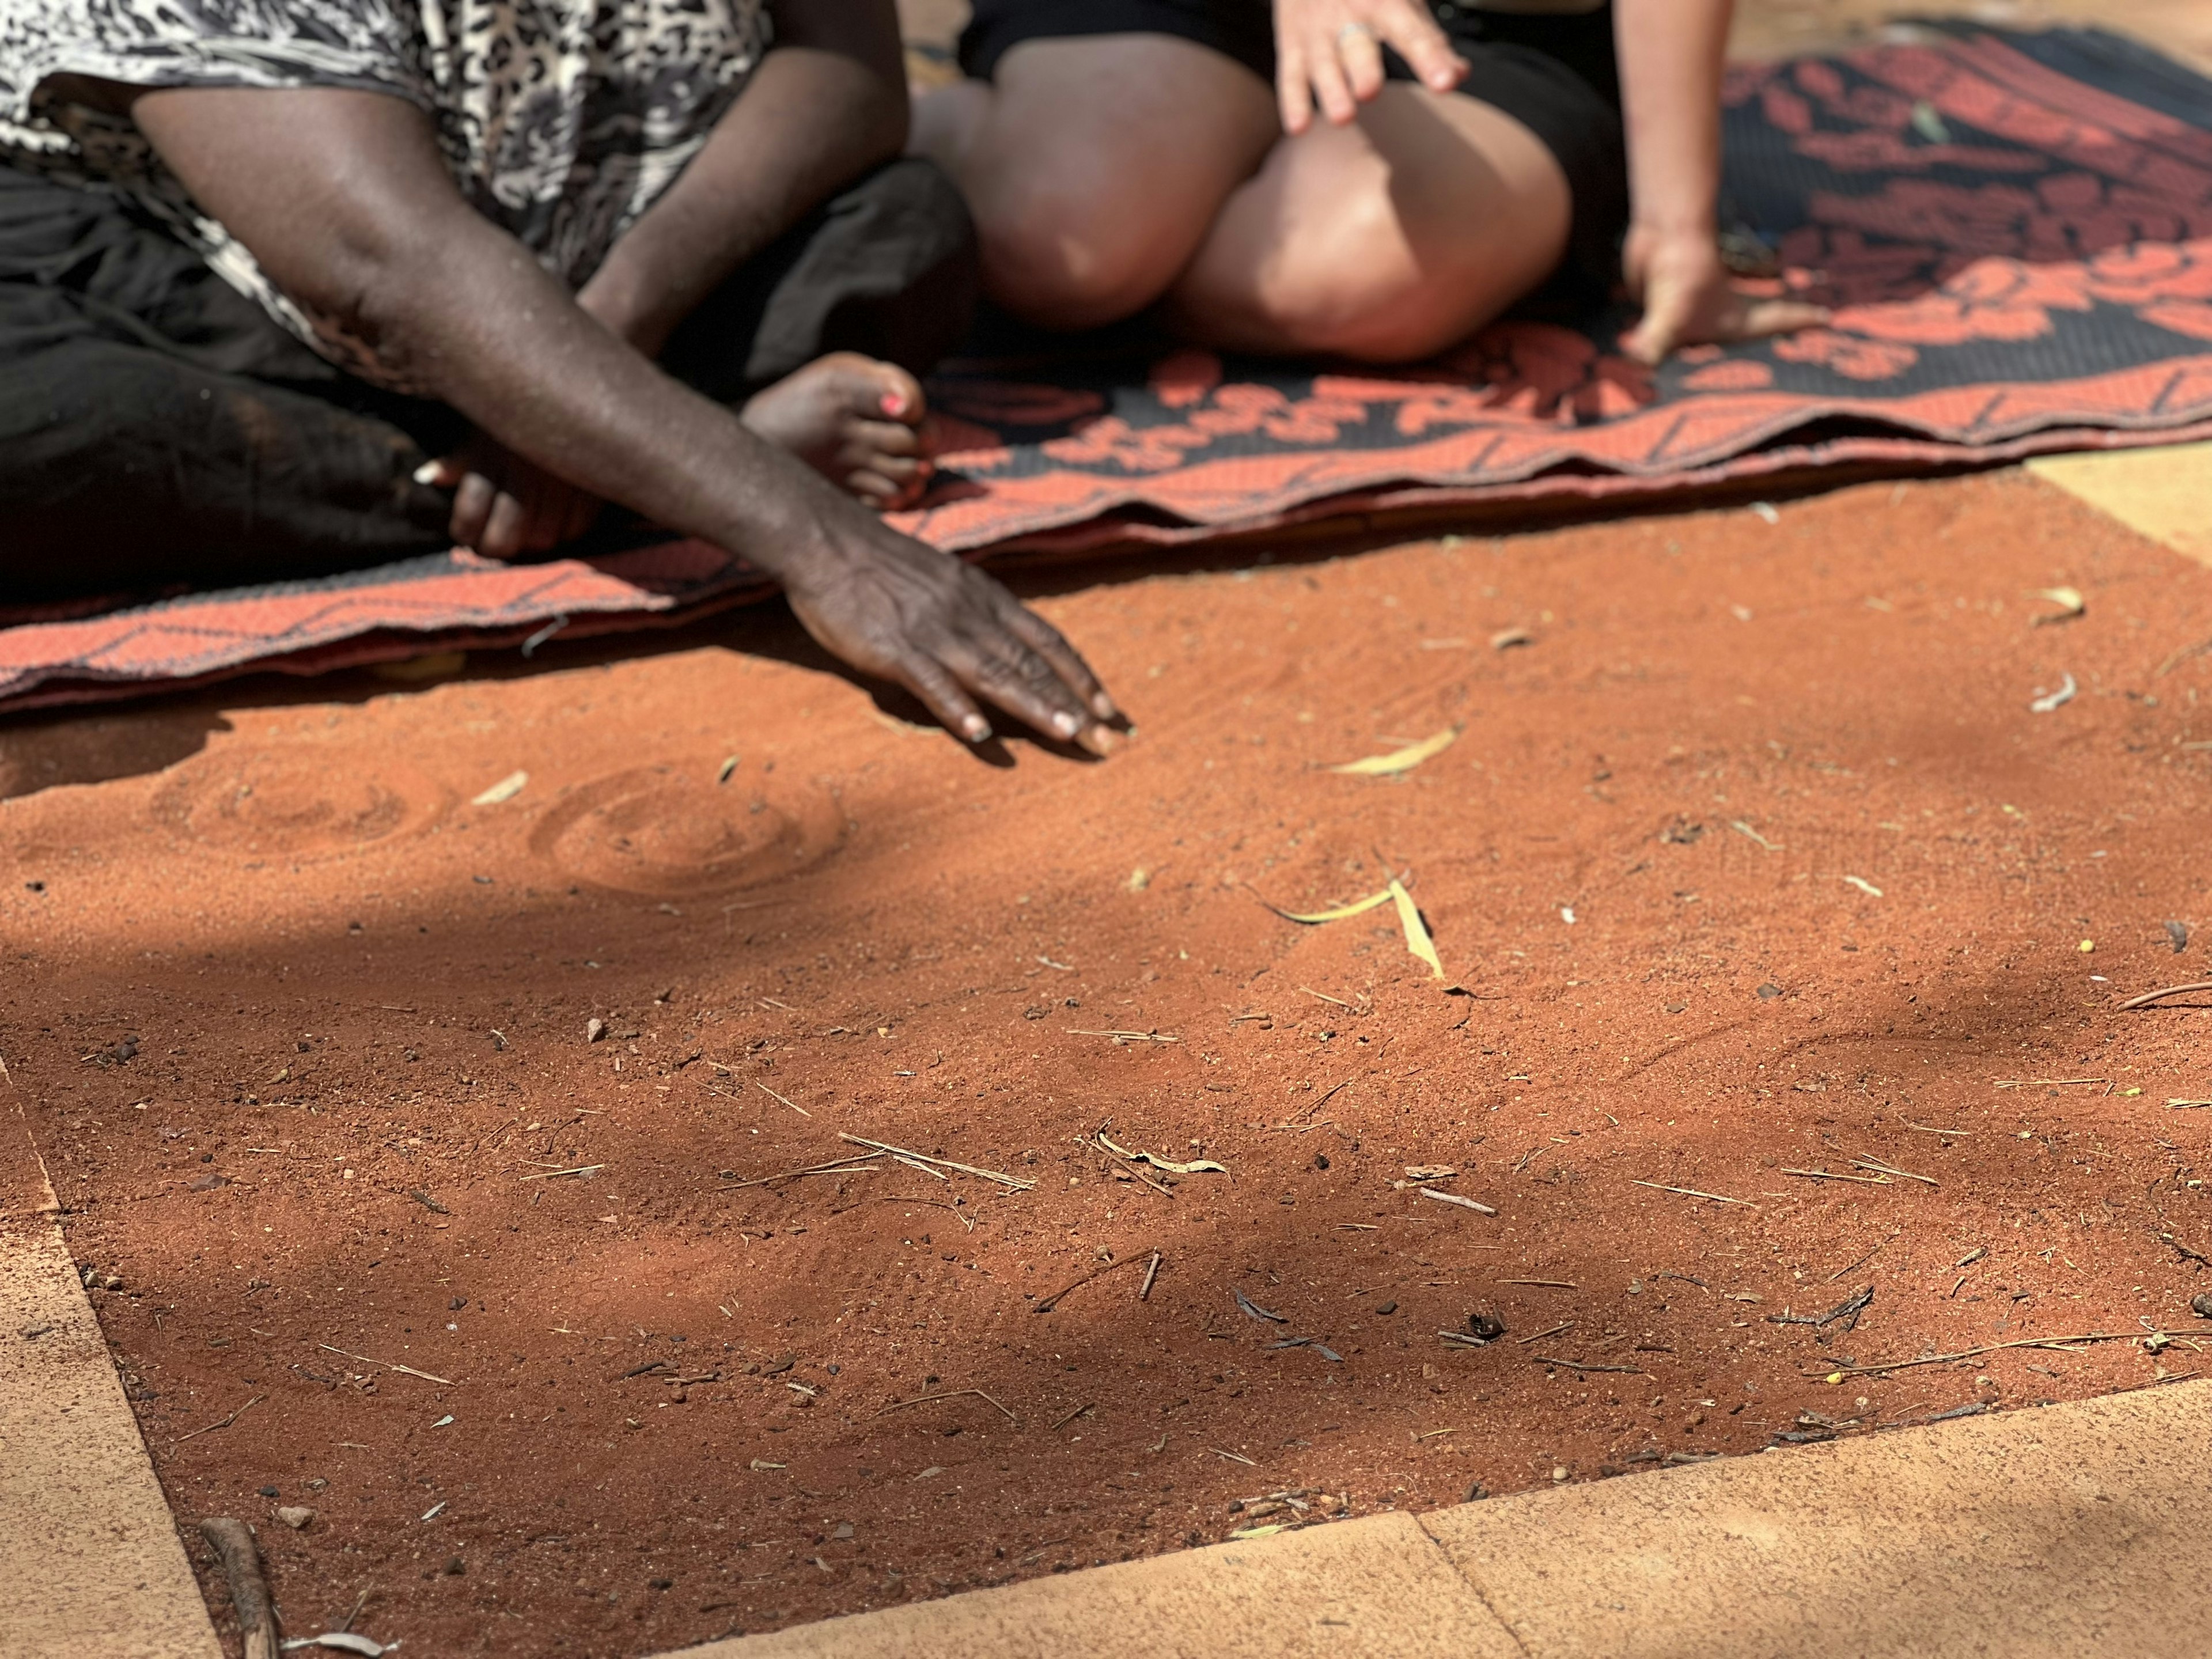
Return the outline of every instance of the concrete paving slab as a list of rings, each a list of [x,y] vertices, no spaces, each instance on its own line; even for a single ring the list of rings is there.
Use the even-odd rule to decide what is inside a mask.
[[[2212,566],[2212,441],[2129,450],[2087,453],[2038,458],[2025,464],[2031,475],[2069,493],[2148,538],[2202,562]]]
[[[2212,1645],[2212,1381],[1747,1457],[1429,1514],[1423,1522],[1536,1659],[1762,1659],[1784,1656],[2059,1655],[2203,1656]]]
[[[1217,1659],[1248,1654],[1274,1659],[1526,1659],[1520,1648],[1409,1515],[1389,1514],[1247,1541],[1240,1541],[687,1649],[684,1659],[917,1659],[940,1655],[970,1659]]]
[[[53,1197],[15,1109],[0,1098],[0,1652],[10,1659],[221,1659],[221,1649],[103,1338],[53,1215]]]
[[[1415,1519],[1394,1513],[686,1649],[681,1659],[954,1659],[977,1655],[1274,1659],[1275,1655],[1462,1655],[1483,1659],[1852,1659],[2129,1655],[2134,1659],[2197,1659],[2212,1644],[2212,1380],[1461,1505]]]

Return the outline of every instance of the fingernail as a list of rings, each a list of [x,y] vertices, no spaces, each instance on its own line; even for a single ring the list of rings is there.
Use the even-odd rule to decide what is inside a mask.
[[[1091,706],[1099,719],[1110,720],[1118,717],[1120,711],[1109,696],[1102,691],[1094,696]]]
[[[978,744],[988,739],[992,735],[990,727],[982,719],[976,718],[969,720],[963,726],[963,734],[971,744]]]
[[[412,472],[413,481],[419,484],[428,486],[434,484],[441,472],[441,464],[434,459],[424,463]]]
[[[883,395],[880,406],[886,414],[896,416],[903,413],[906,405],[902,395],[896,392],[889,392]]]
[[[1054,731],[1063,738],[1073,738],[1080,728],[1080,723],[1075,716],[1063,712],[1054,716],[1051,722]]]

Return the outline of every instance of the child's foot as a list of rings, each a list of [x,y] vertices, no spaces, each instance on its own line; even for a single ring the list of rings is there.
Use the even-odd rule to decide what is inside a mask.
[[[921,388],[911,375],[896,366],[848,351],[822,356],[757,394],[744,405],[740,417],[752,431],[791,452],[863,501],[880,510],[901,506],[919,495],[931,471],[918,429],[926,410]]]

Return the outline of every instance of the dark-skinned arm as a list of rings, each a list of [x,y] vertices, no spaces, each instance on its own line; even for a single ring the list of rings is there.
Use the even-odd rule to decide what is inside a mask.
[[[750,81],[678,179],[625,231],[577,297],[584,309],[649,356],[657,356],[676,328],[722,282],[837,191],[901,153],[909,116],[898,23],[891,0],[788,0],[773,9],[776,39]],[[481,434],[457,454],[441,459],[430,479],[456,491],[452,530],[458,540],[498,557],[552,548],[584,532],[598,512],[598,499],[526,463]]]
[[[750,82],[681,175],[624,234],[578,297],[586,309],[649,356],[656,356],[676,327],[726,279],[836,191],[900,154],[908,135],[908,107],[898,24],[892,0],[787,0],[773,8],[776,39]]]
[[[1044,732],[1104,743],[1097,726],[1113,708],[1083,660],[1053,629],[973,568],[897,533],[797,460],[751,434],[727,410],[684,387],[586,313],[520,243],[468,207],[447,173],[426,116],[398,98],[366,91],[198,88],[147,91],[132,106],[138,127],[196,198],[252,253],[271,281],[310,314],[360,345],[386,383],[449,404],[508,448],[574,486],[738,554],[781,580],[799,618],[827,649],[865,672],[905,684],[951,729],[975,742],[989,733],[975,701],[993,702]]]

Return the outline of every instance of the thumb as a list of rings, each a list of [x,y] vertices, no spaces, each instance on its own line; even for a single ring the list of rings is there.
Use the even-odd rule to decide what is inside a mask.
[[[1645,313],[1637,325],[1623,338],[1622,345],[1626,355],[1648,366],[1657,366],[1682,338],[1693,297],[1675,283],[1657,283],[1647,290]]]

